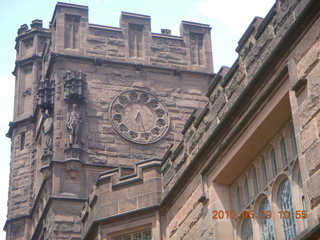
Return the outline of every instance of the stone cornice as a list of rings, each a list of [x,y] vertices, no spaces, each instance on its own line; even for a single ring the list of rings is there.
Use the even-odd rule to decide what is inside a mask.
[[[146,64],[127,62],[122,61],[118,61],[94,57],[82,56],[67,54],[63,54],[52,52],[51,51],[51,55],[53,59],[60,59],[58,58],[67,59],[71,59],[83,61],[87,62],[91,62],[93,64],[97,64],[95,63],[99,62],[99,64],[111,64],[129,66],[136,68],[138,64],[140,65],[142,69],[150,69],[161,70],[172,71],[173,73],[178,70],[179,70],[180,75],[181,74],[201,75],[206,77],[211,78],[215,75],[211,72],[193,71],[194,70],[179,69],[171,67],[158,66]],[[46,77],[48,77],[48,72],[53,66],[52,67],[53,62],[50,62],[47,72]]]

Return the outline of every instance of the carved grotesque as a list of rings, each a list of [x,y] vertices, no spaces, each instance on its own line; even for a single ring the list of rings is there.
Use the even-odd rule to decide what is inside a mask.
[[[79,104],[83,103],[85,99],[84,92],[86,81],[86,75],[80,71],[69,71],[65,74],[64,79],[65,79],[64,90],[65,94],[64,98],[65,102],[70,103],[75,103]]]
[[[41,110],[49,109],[53,109],[54,101],[54,81],[51,80],[47,78],[43,80],[42,79],[39,83],[38,90],[37,96],[38,94],[38,104]]]
[[[67,132],[67,145],[71,146],[76,145],[78,145],[80,141],[81,130],[82,120],[80,114],[80,113],[77,108],[77,104],[73,104],[72,107],[72,109],[69,113],[68,111],[67,118],[66,126]]]

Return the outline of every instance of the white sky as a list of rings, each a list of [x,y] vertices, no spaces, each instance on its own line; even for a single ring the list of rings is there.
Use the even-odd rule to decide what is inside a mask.
[[[159,33],[161,28],[167,28],[172,29],[174,35],[179,35],[179,25],[182,20],[191,21],[210,24],[212,28],[212,35],[213,57],[215,73],[219,70],[222,65],[231,66],[237,56],[235,50],[238,41],[254,17],[257,16],[264,17],[273,5],[276,0],[174,0],[133,0],[71,0],[71,3],[85,5],[89,6],[89,22],[91,23],[118,27],[120,12],[125,11],[143,14],[151,16],[152,32]],[[5,137],[8,127],[8,123],[12,120],[13,102],[14,78],[11,73],[14,69],[15,53],[14,47],[16,34],[19,26],[25,23],[30,24],[33,19],[42,19],[44,22],[44,27],[47,27],[52,15],[56,1],[50,0],[41,1],[39,0],[1,0],[0,6],[1,38],[0,50],[1,54],[0,63],[0,150],[1,157],[0,162],[0,176],[2,183],[0,186],[0,195],[3,196],[0,200],[0,226],[3,227],[6,220],[8,183],[9,179],[10,147],[10,139]],[[5,233],[0,230],[0,239],[5,239]]]

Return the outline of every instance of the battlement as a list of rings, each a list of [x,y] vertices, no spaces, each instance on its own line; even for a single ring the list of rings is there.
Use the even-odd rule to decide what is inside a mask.
[[[57,3],[50,25],[50,30],[52,33],[52,47],[51,51],[73,55],[99,58],[110,60],[132,62],[149,65],[161,66],[199,71],[212,72],[213,68],[210,31],[211,29],[209,25],[190,22],[182,21],[180,27],[180,32],[181,36],[172,36],[169,29],[160,34],[151,32],[151,20],[150,16],[126,12],[121,12],[120,19],[120,27],[114,27],[92,24],[89,23],[88,14],[88,8],[85,6],[62,3]]]
[[[212,151],[212,154],[217,154],[222,152],[224,147],[235,135],[239,126],[243,124],[241,115],[252,114],[247,108],[255,106],[250,105],[250,92],[258,87],[258,85],[264,86],[277,67],[279,75],[284,76],[288,66],[282,64],[277,57],[280,55],[284,57],[288,54],[284,50],[286,45],[290,44],[290,34],[297,34],[294,29],[294,26],[302,21],[304,14],[302,10],[304,2],[289,1],[286,5],[281,6],[275,4],[268,13],[265,19],[255,17],[242,37],[236,50],[239,54],[239,56],[231,67],[222,67],[214,77],[209,85],[207,95],[210,101],[206,107],[192,113],[183,130],[184,137],[182,141],[172,146],[163,157],[162,162],[163,183],[164,191],[164,198],[173,191],[178,180],[182,178],[195,164],[199,164],[201,156],[205,152]],[[291,86],[294,88],[296,83],[291,82]],[[273,79],[274,83],[280,79]],[[269,87],[268,92],[273,90]]]
[[[102,219],[113,218],[120,216],[124,213],[128,213],[138,211],[159,205],[161,201],[162,196],[161,173],[160,169],[161,163],[160,159],[149,159],[135,164],[133,172],[119,168],[101,173],[96,182],[80,215],[83,226],[82,231],[82,235],[83,235],[89,232],[89,227]]]

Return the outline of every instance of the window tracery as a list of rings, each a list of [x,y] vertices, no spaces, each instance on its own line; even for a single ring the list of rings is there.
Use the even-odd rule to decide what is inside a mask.
[[[296,236],[296,225],[293,205],[291,188],[289,179],[285,178],[281,183],[279,187],[278,194],[278,198],[277,200],[279,208],[280,211],[284,212],[286,211],[290,213],[288,217],[287,218],[283,217],[281,219],[281,226],[283,234],[284,239],[286,240],[290,240],[295,238]]]
[[[273,223],[272,218],[263,218],[259,219],[259,225],[261,237],[264,240],[274,240],[274,234]],[[267,211],[271,211],[271,207],[267,198],[265,198],[261,203],[259,209],[259,213],[265,212]]]
[[[253,240],[253,232],[252,223],[250,219],[244,219],[241,228],[241,240]]]
[[[295,219],[295,210],[303,211],[307,211],[305,196],[303,190],[302,180],[297,157],[297,148],[292,123],[287,123],[269,143],[268,146],[272,145],[272,148],[267,147],[261,151],[257,158],[247,167],[234,183],[235,199],[234,205],[238,212],[237,217],[234,219],[240,223],[240,227],[237,233],[240,239],[259,239],[268,240],[281,239],[290,240],[296,238],[298,233],[307,227],[307,219],[303,219],[301,223]],[[241,213],[246,212],[253,212],[259,217],[244,219]],[[271,211],[271,218],[259,218],[261,211]],[[280,217],[277,211],[290,212],[290,217]],[[279,231],[275,231],[276,224],[281,226]]]

